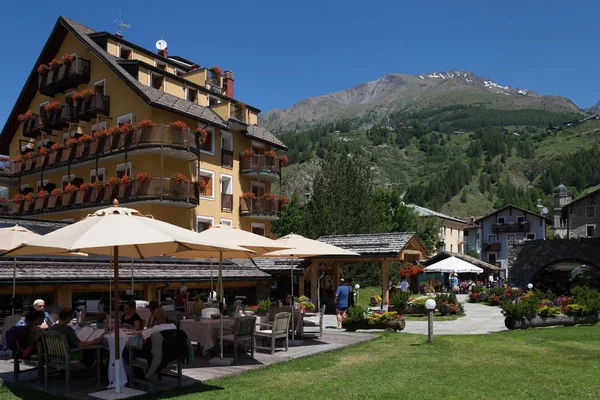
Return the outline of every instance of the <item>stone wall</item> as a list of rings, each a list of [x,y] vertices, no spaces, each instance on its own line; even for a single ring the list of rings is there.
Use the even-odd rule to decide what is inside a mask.
[[[595,225],[595,237],[600,237],[600,205],[591,204],[587,201],[581,201],[569,207],[568,223],[569,235],[570,238],[584,238],[587,236],[586,225]],[[594,217],[587,217],[587,207],[594,207]]]
[[[510,285],[524,289],[527,285],[541,269],[560,261],[574,261],[579,262],[596,267],[600,267],[600,238],[580,239],[539,240],[526,241],[514,244],[508,248],[509,283]]]

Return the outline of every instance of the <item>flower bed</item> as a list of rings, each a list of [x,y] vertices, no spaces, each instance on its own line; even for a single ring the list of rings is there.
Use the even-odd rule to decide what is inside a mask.
[[[356,305],[348,309],[346,317],[342,323],[342,327],[351,333],[359,329],[363,330],[374,329],[383,329],[397,331],[405,329],[405,321],[400,314],[394,311],[388,312],[370,312],[359,306]]]

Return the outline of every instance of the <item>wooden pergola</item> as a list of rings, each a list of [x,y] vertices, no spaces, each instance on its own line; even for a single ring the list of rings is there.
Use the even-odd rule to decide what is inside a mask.
[[[319,275],[324,273],[333,276],[334,287],[337,291],[342,271],[340,267],[340,263],[367,262],[382,262],[382,270],[383,304],[389,299],[390,261],[409,261],[424,260],[427,256],[427,251],[420,239],[414,233],[406,232],[327,236],[319,237],[319,241],[358,253],[361,256],[333,257],[316,257],[305,260],[309,263],[304,271],[304,276],[310,276],[311,284],[311,301],[316,304],[317,298],[316,282],[320,279]]]

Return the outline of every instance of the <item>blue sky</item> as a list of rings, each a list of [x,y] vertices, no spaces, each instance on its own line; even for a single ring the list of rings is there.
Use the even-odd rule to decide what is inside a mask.
[[[554,94],[568,97],[581,107],[588,107],[600,100],[600,84],[597,21],[600,10],[600,2],[591,0],[571,2],[551,0],[460,1],[391,1],[285,0],[173,1],[147,1],[105,0],[101,2],[62,0],[35,0],[29,3],[3,2],[0,18],[0,31],[5,44],[5,61],[0,68],[5,78],[0,104],[0,124],[4,123],[58,16],[62,14],[99,31],[107,30],[114,33],[116,26],[113,22],[121,10],[124,21],[133,27],[124,31],[124,38],[152,50],[157,39],[163,38],[169,42],[169,55],[180,55],[205,66],[217,65],[234,72],[237,99],[267,111],[276,107],[286,108],[307,97],[330,93],[395,72],[414,74],[453,69],[464,69],[492,79],[502,85],[532,89],[541,94]]]

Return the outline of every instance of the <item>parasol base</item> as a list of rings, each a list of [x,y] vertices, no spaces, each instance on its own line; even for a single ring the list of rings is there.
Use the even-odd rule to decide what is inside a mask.
[[[146,392],[139,390],[134,389],[127,387],[123,387],[120,393],[116,393],[114,389],[110,389],[102,391],[88,394],[91,397],[101,399],[109,400],[118,399],[122,399],[139,396],[145,394]]]
[[[209,360],[209,365],[212,366],[231,366],[233,363],[233,358],[231,357],[222,357],[224,358],[218,357],[213,357],[213,358]]]
[[[304,341],[302,340],[296,339],[294,340],[289,340],[288,345],[288,346],[292,347],[296,347],[304,345]]]

